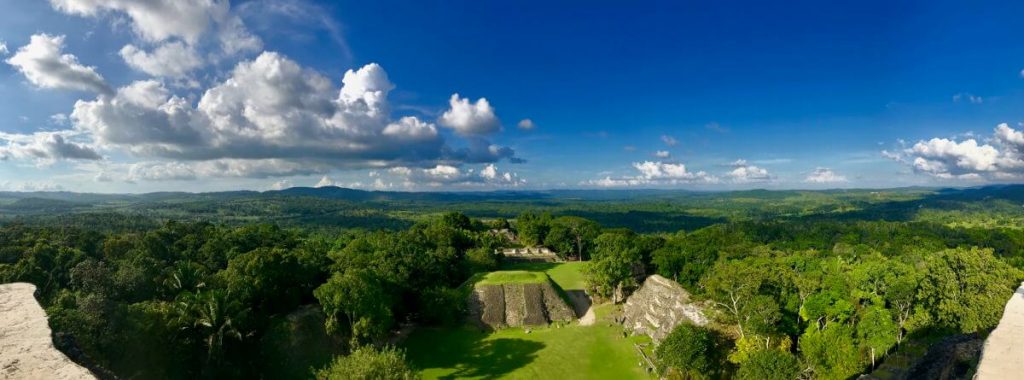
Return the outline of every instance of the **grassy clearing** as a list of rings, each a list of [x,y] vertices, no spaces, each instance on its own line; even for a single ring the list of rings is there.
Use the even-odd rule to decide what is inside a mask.
[[[491,333],[468,327],[421,329],[412,334],[405,344],[409,360],[418,368],[425,379],[447,379],[458,378],[481,379],[501,378],[514,379],[649,379],[643,369],[638,366],[640,359],[633,346],[634,338],[624,338],[620,327],[605,322],[590,326],[574,325],[533,329],[528,333],[522,328],[506,329]]]
[[[545,273],[562,289],[567,291],[572,290],[581,290],[585,288],[585,284],[582,269],[584,262],[544,263],[542,262],[522,262],[520,263],[509,263],[504,265],[501,269],[512,270],[539,272]]]
[[[474,284],[479,285],[521,284],[542,283],[548,281],[548,276],[541,272],[519,271],[497,271],[486,274]]]
[[[510,379],[651,379],[639,365],[641,359],[633,345],[650,341],[645,337],[624,337],[620,326],[610,321],[617,305],[597,305],[598,322],[591,326],[573,324],[529,329],[513,328],[487,332],[468,326],[445,328],[423,328],[414,332],[404,344],[410,362],[418,368],[425,379],[452,379],[456,378],[483,379],[503,378]],[[517,263],[504,266],[505,270],[482,275],[477,284],[546,281],[549,276],[563,290],[583,290],[583,278],[580,270],[582,263]]]

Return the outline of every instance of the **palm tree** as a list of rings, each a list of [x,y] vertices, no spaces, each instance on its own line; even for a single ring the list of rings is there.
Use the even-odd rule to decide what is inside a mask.
[[[207,362],[219,362],[223,354],[223,349],[225,338],[232,338],[239,341],[243,340],[243,333],[235,323],[242,319],[247,312],[238,301],[231,299],[230,292],[216,289],[197,293],[183,292],[178,298],[179,320],[183,329],[191,330],[201,338],[207,347]]]

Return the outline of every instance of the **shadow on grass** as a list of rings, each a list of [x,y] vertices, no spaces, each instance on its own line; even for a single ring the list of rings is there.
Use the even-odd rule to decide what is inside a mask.
[[[430,331],[407,342],[410,358],[416,367],[425,369],[429,368],[454,369],[439,379],[472,378],[492,379],[503,376],[528,365],[536,359],[538,351],[545,347],[544,343],[515,338],[501,338],[485,340],[490,334],[475,329],[466,328],[457,330],[445,329],[438,329]]]

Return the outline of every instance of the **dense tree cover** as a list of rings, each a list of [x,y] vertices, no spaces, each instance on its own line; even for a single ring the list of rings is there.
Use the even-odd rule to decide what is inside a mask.
[[[402,323],[449,324],[463,321],[466,295],[460,287],[475,272],[492,270],[502,264],[494,249],[511,245],[502,234],[488,233],[491,228],[513,228],[523,245],[548,245],[567,260],[583,260],[586,285],[591,295],[619,302],[651,272],[674,278],[708,306],[720,334],[700,329],[682,333],[662,344],[655,354],[667,372],[693,377],[707,372],[753,379],[777,373],[841,380],[868,371],[910,339],[983,331],[997,323],[1005,301],[1022,278],[1024,234],[1021,229],[962,226],[924,221],[884,221],[786,217],[769,220],[771,215],[820,214],[820,208],[834,203],[788,204],[784,197],[778,209],[753,218],[672,233],[642,234],[626,229],[607,229],[587,217],[528,211],[511,220],[496,219],[485,222],[456,213],[418,215],[384,229],[370,222],[365,230],[308,230],[265,224],[221,224],[173,221],[139,228],[92,226],[87,223],[8,224],[0,227],[0,281],[26,281],[36,284],[55,331],[71,337],[90,360],[126,378],[251,378],[274,371],[276,350],[267,349],[268,342],[291,341],[286,325],[300,312],[323,326],[308,337],[319,342],[341,342],[331,355],[381,343]],[[380,359],[383,368],[400,368],[395,351],[366,349],[352,353]],[[354,364],[344,356],[329,364],[326,355],[303,365],[325,368],[320,377]],[[324,218],[361,212],[342,200]],[[310,212],[295,204],[281,202],[298,216]],[[716,213],[740,212],[739,206],[729,203]],[[839,202],[864,207],[870,200]],[[734,194],[773,197],[779,194]]]
[[[347,356],[339,356],[327,367],[318,371],[315,376],[319,380],[412,380],[419,379],[418,373],[406,363],[404,352],[389,346],[379,350],[367,346],[358,346]]]
[[[760,349],[750,354],[749,358],[740,365],[736,373],[735,378],[739,380],[792,380],[798,378],[801,368],[798,360],[796,356],[785,350],[771,349]]]
[[[252,378],[267,370],[266,364],[276,362],[258,342],[289,339],[277,325],[310,304],[318,305],[324,316],[320,331],[359,344],[382,342],[397,322],[448,323],[460,320],[466,298],[457,288],[475,271],[497,266],[494,249],[509,243],[487,233],[484,225],[455,212],[424,221],[408,229],[396,231],[352,231],[331,236],[266,225],[231,227],[206,223],[170,223],[144,232],[102,233],[76,228],[25,227],[11,224],[0,229],[0,282],[27,281],[38,285],[40,301],[47,310],[55,331],[70,335],[88,357],[97,364],[125,377],[158,378]]]
[[[845,379],[876,367],[882,358],[894,351],[909,335],[922,337],[983,331],[997,324],[1005,303],[1024,275],[1009,263],[1018,262],[1021,253],[1015,231],[966,231],[926,223],[858,222],[808,222],[736,223],[668,236],[664,246],[653,252],[652,261],[657,272],[673,277],[713,305],[715,320],[735,334],[735,346],[728,359],[746,373],[782,358],[767,358],[763,350],[796,353],[803,372],[820,379]],[[759,364],[749,364],[756,357]]]
[[[724,363],[725,341],[716,331],[706,328],[684,323],[678,326],[657,346],[655,352],[659,372],[667,378],[690,379],[696,380],[717,378],[722,371]]]

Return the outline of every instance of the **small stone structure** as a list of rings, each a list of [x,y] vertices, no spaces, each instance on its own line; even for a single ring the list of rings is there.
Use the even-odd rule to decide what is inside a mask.
[[[576,317],[573,311],[557,293],[550,283],[510,283],[508,284],[482,285],[474,288],[469,300],[470,320],[482,327],[493,329],[511,327],[545,325],[557,321],[570,322]]]
[[[46,314],[34,297],[36,286],[26,283],[12,283],[0,285],[0,379],[96,379],[91,372],[71,360],[54,346]]]
[[[528,247],[526,248],[512,248],[496,249],[494,253],[500,254],[509,259],[531,261],[548,261],[553,262],[559,260],[555,252],[545,247]]]
[[[623,326],[635,334],[645,334],[659,342],[669,334],[673,328],[683,322],[687,322],[702,326],[707,325],[709,321],[705,315],[702,307],[692,302],[690,294],[677,283],[673,281],[658,275],[652,275],[645,280],[643,284],[638,290],[628,297],[623,308]]]
[[[984,380],[1021,379],[1024,375],[1024,284],[1023,282],[1007,303],[1002,317],[999,323],[985,341],[975,379]]]

